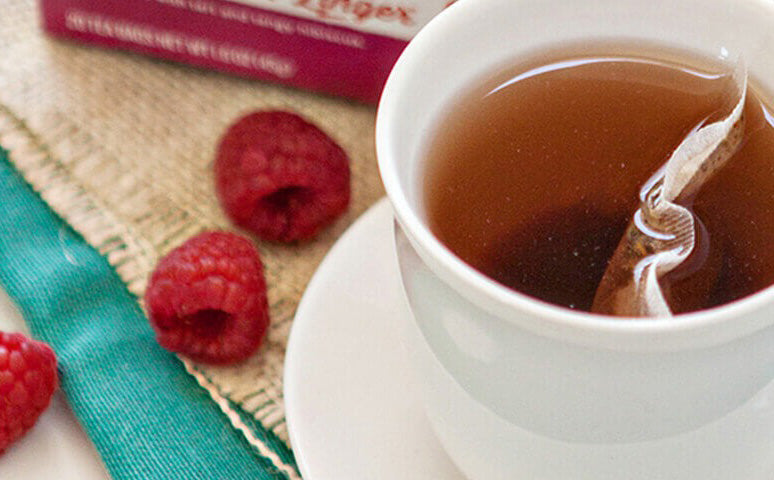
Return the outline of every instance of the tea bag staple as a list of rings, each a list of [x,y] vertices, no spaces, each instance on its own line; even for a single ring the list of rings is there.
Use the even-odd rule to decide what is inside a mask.
[[[643,186],[640,192],[641,203],[611,259],[595,295],[591,312],[627,317],[668,317],[673,314],[658,279],[685,262],[695,247],[697,233],[693,213],[678,202],[683,199],[692,197],[709,178],[731,158],[741,143],[743,132],[743,115],[747,86],[747,73],[743,62],[738,60],[732,77],[738,99],[730,114],[721,120],[694,129],[678,146],[665,164]]]

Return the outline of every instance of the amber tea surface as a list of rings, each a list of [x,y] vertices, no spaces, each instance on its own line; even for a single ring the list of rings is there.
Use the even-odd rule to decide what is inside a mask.
[[[541,300],[574,309],[589,310],[607,264],[640,202],[639,191],[689,132],[728,113],[734,101],[728,67],[690,58],[678,62],[658,60],[638,55],[597,55],[541,58],[489,76],[457,100],[438,127],[429,147],[424,187],[426,212],[431,228],[441,241],[467,263],[500,283]],[[679,313],[713,307],[744,297],[774,284],[774,118],[753,80],[744,109],[744,138],[735,156],[692,198],[682,200],[698,219],[698,245],[686,263],[661,279],[662,288],[669,294],[672,310]]]

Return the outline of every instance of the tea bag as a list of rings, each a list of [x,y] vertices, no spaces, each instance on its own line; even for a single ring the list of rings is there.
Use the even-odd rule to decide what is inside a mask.
[[[640,192],[641,203],[611,259],[595,295],[591,312],[629,317],[657,317],[672,316],[672,311],[659,281],[663,276],[685,262],[695,248],[697,237],[696,220],[690,210],[680,205],[680,200],[693,196],[708,179],[732,157],[741,142],[743,131],[743,112],[747,86],[746,69],[740,60],[732,75],[738,99],[730,114],[721,120],[700,127],[691,132],[674,151],[664,166],[645,183]]]

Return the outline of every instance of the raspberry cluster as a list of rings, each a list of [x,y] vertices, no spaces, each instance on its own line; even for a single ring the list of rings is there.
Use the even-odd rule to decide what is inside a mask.
[[[4,452],[6,448],[26,433],[35,424],[42,413],[48,406],[58,385],[57,360],[53,351],[48,345],[31,339],[22,334],[0,332],[0,453]]]
[[[160,345],[169,350],[183,354],[194,360],[214,364],[227,364],[244,360],[258,348],[269,325],[268,305],[262,264],[258,252],[250,241],[232,232],[203,232],[193,237],[161,259],[154,270],[145,294],[146,309]]]
[[[222,207],[233,222],[261,239],[276,242],[293,242],[311,239],[346,210],[350,197],[349,159],[343,150],[319,128],[293,113],[282,111],[259,111],[243,116],[227,129],[218,146],[214,167],[216,191]],[[260,346],[269,324],[266,288],[260,256],[249,240],[234,233],[206,232],[189,240],[164,257],[155,268],[145,294],[146,309],[160,346],[198,361],[213,364],[229,364],[245,360]]]
[[[289,242],[310,239],[345,211],[350,199],[350,179],[349,160],[345,152],[327,135],[317,127],[293,113],[281,111],[260,111],[244,116],[230,127],[221,139],[215,162],[216,190],[222,206],[234,223],[265,240],[281,242]]]

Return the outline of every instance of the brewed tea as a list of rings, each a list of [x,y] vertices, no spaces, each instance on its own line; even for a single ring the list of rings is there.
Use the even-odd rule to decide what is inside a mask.
[[[428,152],[425,197],[427,215],[435,235],[462,259],[500,283],[539,299],[571,308],[588,310],[606,267],[639,203],[639,189],[666,160],[687,134],[726,112],[733,93],[728,67],[688,58],[679,62],[654,60],[645,57],[598,55],[524,64],[486,79],[457,101],[440,126]],[[669,292],[674,313],[707,308],[732,301],[774,284],[774,249],[769,248],[774,232],[774,120],[753,83],[745,105],[745,128],[740,149],[695,197],[684,200],[697,219],[697,246],[686,264],[661,279],[663,289]]]

